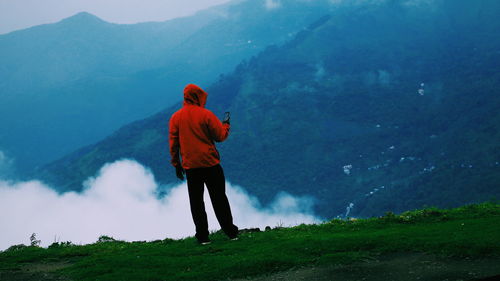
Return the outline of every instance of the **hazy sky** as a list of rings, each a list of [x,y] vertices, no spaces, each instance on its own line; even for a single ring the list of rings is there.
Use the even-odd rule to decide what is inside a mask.
[[[160,21],[192,14],[197,11],[208,7],[228,2],[231,0],[0,0],[0,35],[14,30],[23,29],[32,26],[47,23],[52,23],[73,15],[79,12],[85,11],[93,14],[106,21],[117,23],[132,23],[148,21]]]

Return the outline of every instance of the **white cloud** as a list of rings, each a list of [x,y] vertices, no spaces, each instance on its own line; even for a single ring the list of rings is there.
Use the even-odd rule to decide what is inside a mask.
[[[325,77],[326,71],[322,63],[320,63],[316,64],[315,80],[320,80]]]
[[[194,226],[190,213],[187,186],[183,183],[171,189],[165,197],[158,199],[155,194],[157,185],[151,172],[136,162],[129,160],[122,160],[104,166],[96,177],[86,181],[85,185],[86,189],[81,193],[70,192],[62,194],[56,193],[53,189],[38,181],[14,183],[0,180],[0,251],[14,244],[29,244],[30,233],[37,233],[37,238],[42,241],[42,246],[50,245],[54,241],[71,241],[77,244],[94,243],[101,234],[128,241],[173,238],[180,238],[194,235]],[[248,195],[242,188],[227,183],[227,193],[232,209],[235,224],[241,228],[273,226],[280,224],[287,226],[320,221],[311,212],[312,200],[308,198],[297,198],[285,193],[280,194],[274,202],[266,207],[262,207],[256,198]],[[219,229],[207,192],[204,193],[210,229],[214,230]]]
[[[281,7],[281,2],[278,0],[265,0],[265,6],[267,10],[273,10]]]
[[[383,4],[388,2],[390,0],[329,0],[330,3],[334,5],[355,5],[353,6],[362,5],[378,5]],[[408,1],[412,2],[431,1],[435,1],[433,0],[410,0]]]
[[[391,81],[391,75],[388,71],[382,70],[378,70],[377,75],[378,73],[378,82],[382,85],[389,85]]]
[[[0,151],[0,179],[4,178],[2,177],[7,177],[11,174],[13,169],[14,163],[13,159],[9,158],[3,151]]]
[[[335,5],[337,5],[342,4],[343,0],[330,0],[331,3]]]

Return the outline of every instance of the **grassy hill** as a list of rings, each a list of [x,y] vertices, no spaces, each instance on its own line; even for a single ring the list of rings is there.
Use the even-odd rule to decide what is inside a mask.
[[[109,237],[101,236],[98,242],[90,245],[74,245],[70,243],[55,243],[46,249],[34,246],[13,246],[0,254],[0,280],[231,280],[239,278],[254,280],[271,280],[272,276],[288,276],[287,280],[295,280],[296,274],[309,274],[309,280],[336,280],[335,276],[345,276],[353,266],[369,271],[356,273],[359,278],[369,273],[371,280],[418,280],[418,276],[425,280],[471,280],[500,274],[500,205],[495,203],[484,203],[446,210],[433,208],[405,212],[397,215],[389,213],[382,217],[366,219],[332,220],[316,225],[302,225],[290,228],[278,227],[268,231],[242,233],[239,241],[230,241],[220,233],[210,235],[213,243],[207,246],[198,245],[193,237],[175,241],[168,239],[149,242],[142,241],[132,242],[115,241]],[[390,271],[376,272],[377,266],[382,260]],[[400,279],[392,279],[391,275],[399,269],[405,272]],[[315,269],[322,274],[312,274]]]

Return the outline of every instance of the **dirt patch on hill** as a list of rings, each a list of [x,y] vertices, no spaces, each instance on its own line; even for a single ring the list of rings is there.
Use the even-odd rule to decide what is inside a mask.
[[[66,277],[53,273],[56,271],[63,268],[67,267],[71,265],[71,263],[65,262],[45,262],[41,263],[32,263],[18,268],[14,270],[6,271],[0,271],[0,280],[19,281],[37,281],[41,280],[50,281],[69,281]]]
[[[442,257],[421,253],[399,253],[395,254],[387,254],[346,265],[331,265],[297,268],[269,275],[244,279],[236,279],[232,281],[317,281],[351,281],[363,280],[376,281],[439,281],[496,281],[500,280],[500,258],[460,258]],[[70,262],[47,262],[43,263],[34,263],[9,271],[0,272],[0,280],[25,281],[66,281],[71,280],[54,272],[58,270],[70,266]]]
[[[485,280],[500,280],[500,258],[484,258],[480,259],[464,258],[444,258],[422,253],[399,253],[395,254],[384,255],[371,259],[346,265],[334,265],[299,268],[277,273],[270,275],[254,278],[233,280],[237,281],[247,280],[258,281],[338,281],[348,280],[351,281],[359,280],[382,281],[432,281]]]

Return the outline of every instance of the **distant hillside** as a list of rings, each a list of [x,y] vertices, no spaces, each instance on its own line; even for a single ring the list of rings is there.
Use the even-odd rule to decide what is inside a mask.
[[[223,76],[207,90],[209,94],[207,107],[220,116],[227,110],[232,112],[232,132],[230,138],[219,146],[228,180],[244,187],[265,203],[281,191],[313,196],[317,201],[317,212],[326,217],[341,215],[362,216],[380,215],[387,211],[398,211],[430,205],[446,207],[487,200],[500,195],[500,100],[499,89],[500,39],[494,32],[500,28],[496,15],[500,10],[500,1],[388,1],[382,4],[340,5],[326,16],[320,18],[281,47],[270,47],[247,62],[239,65],[233,73]],[[181,105],[176,105],[158,114],[124,127],[99,143],[80,150],[39,170],[37,174],[64,190],[81,188],[81,182],[96,172],[104,163],[123,158],[133,158],[152,169],[157,179],[163,183],[176,183],[173,170],[169,165],[167,127],[169,117]]]
[[[121,126],[133,121],[150,115],[181,100],[177,94],[187,82],[196,81],[201,84],[211,83],[222,73],[230,71],[242,60],[250,57],[269,45],[287,40],[330,7],[326,0],[312,3],[298,2],[271,11],[266,8],[264,0],[236,1],[200,12],[192,16],[163,22],[122,25],[108,23],[88,13],[81,13],[54,24],[43,25],[0,36],[0,127],[0,150],[15,160],[21,172],[60,157],[84,145],[88,145],[105,137]]]
[[[0,77],[0,125],[3,129],[0,133],[0,148],[14,158],[21,169],[53,159],[77,147],[94,141],[122,124],[149,114],[153,110],[160,109],[138,103],[141,99],[150,99],[154,93],[167,87],[153,84],[153,79],[138,76],[137,71],[156,65],[163,52],[177,46],[197,30],[215,19],[215,15],[207,14],[200,15],[196,20],[181,19],[160,23],[152,23],[132,25],[118,25],[105,22],[88,13],[81,13],[55,24],[42,25],[0,36]],[[165,101],[162,106],[173,103],[166,93]]]

